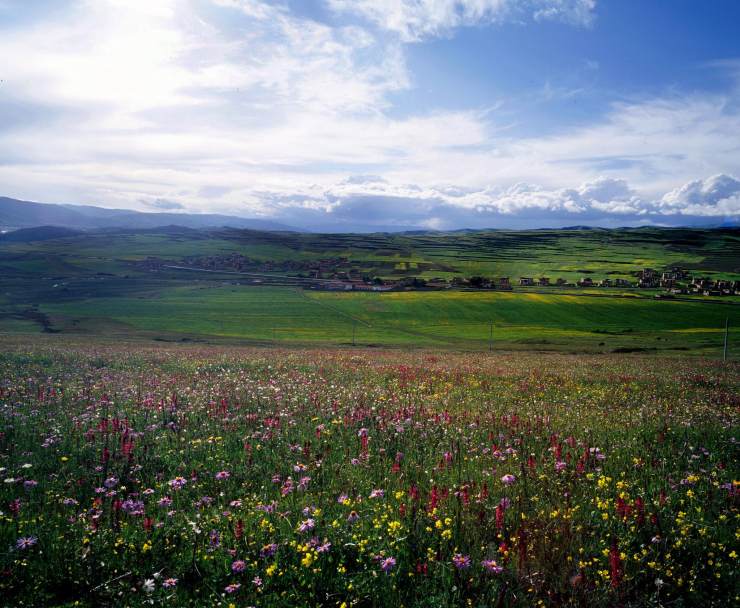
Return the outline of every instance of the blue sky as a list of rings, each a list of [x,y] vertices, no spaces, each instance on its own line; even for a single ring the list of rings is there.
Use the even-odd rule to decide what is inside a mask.
[[[737,223],[740,218],[740,89],[740,3],[734,0],[290,0],[268,2],[260,0],[0,0],[0,195],[46,202],[68,202],[155,211],[163,208],[269,218],[313,229],[358,230],[420,228],[669,225]]]

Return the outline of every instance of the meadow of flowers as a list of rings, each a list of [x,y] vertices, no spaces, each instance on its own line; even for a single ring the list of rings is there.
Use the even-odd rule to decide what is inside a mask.
[[[59,344],[52,341],[34,346],[7,344],[0,355],[0,606],[334,606],[737,606],[738,497],[737,436],[740,377],[738,365],[690,359],[618,358],[613,356],[448,354],[353,351],[301,351]]]

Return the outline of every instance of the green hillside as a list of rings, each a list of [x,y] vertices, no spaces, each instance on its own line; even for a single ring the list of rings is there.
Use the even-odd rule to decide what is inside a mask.
[[[95,234],[32,242],[0,241],[0,333],[38,332],[165,340],[216,340],[295,344],[349,344],[353,338],[357,344],[400,346],[442,346],[459,349],[534,349],[606,351],[634,350],[715,354],[720,350],[725,319],[733,329],[740,328],[740,298],[683,298],[658,302],[650,290],[610,289],[596,290],[515,288],[513,292],[458,290],[373,293],[306,290],[312,268],[326,266],[325,276],[343,272],[390,278],[496,276],[551,276],[574,280],[585,275],[595,279],[624,276],[648,266],[660,269],[675,264],[707,277],[739,278],[740,234],[737,230],[667,230],[655,229],[456,233],[435,235],[316,235],[223,230],[210,232],[170,229],[150,232]],[[235,253],[245,265],[243,272],[217,265]],[[187,266],[194,260],[208,260],[217,259],[215,271]],[[731,334],[731,353],[740,352]]]

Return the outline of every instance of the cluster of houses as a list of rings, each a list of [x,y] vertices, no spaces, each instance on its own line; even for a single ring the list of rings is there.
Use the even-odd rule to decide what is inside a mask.
[[[631,273],[632,280],[625,278],[610,278],[594,279],[586,275],[575,282],[570,282],[563,278],[551,279],[545,276],[535,277],[519,277],[517,284],[509,277],[488,277],[480,276],[424,279],[412,276],[389,279],[364,275],[356,267],[345,270],[350,260],[340,257],[317,260],[292,260],[272,261],[254,260],[237,253],[192,257],[183,260],[184,265],[202,270],[217,271],[275,273],[297,273],[283,276],[293,283],[298,282],[311,289],[343,291],[439,290],[455,288],[487,289],[502,291],[512,291],[514,283],[520,287],[601,288],[624,288],[663,289],[666,293],[660,298],[681,294],[693,294],[711,296],[740,296],[740,280],[720,280],[704,277],[690,276],[686,269],[674,266],[661,271],[649,268]],[[138,264],[150,270],[160,270],[173,262],[151,256]],[[274,279],[279,280],[279,275],[275,275]]]

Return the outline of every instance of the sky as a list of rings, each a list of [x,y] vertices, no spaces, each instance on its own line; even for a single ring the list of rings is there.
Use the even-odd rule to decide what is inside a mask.
[[[0,195],[42,202],[87,204],[144,211],[207,212],[269,219],[312,230],[374,230],[669,225],[723,225],[740,223],[740,2],[734,0],[131,0],[0,0]]]

